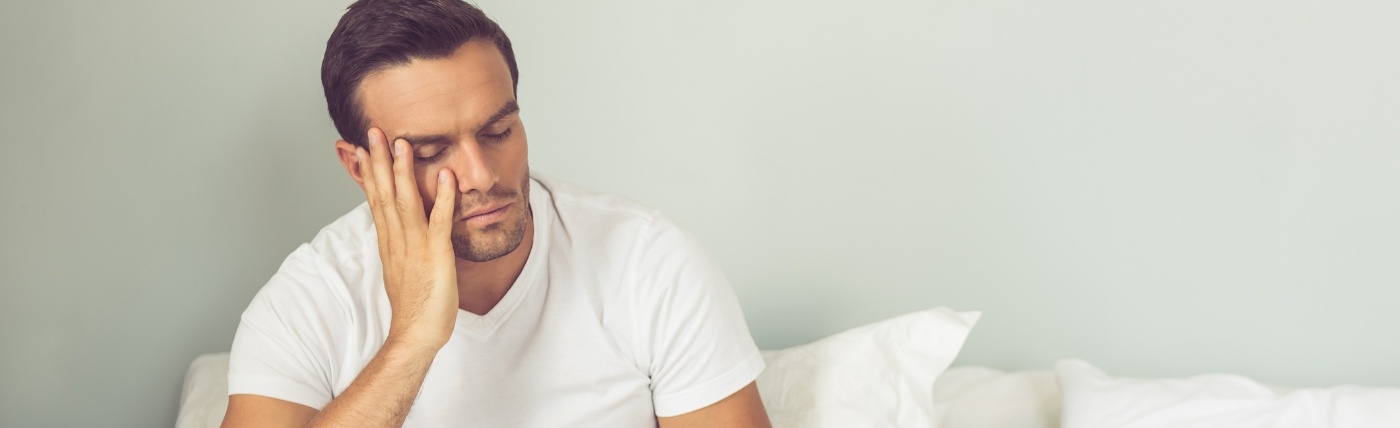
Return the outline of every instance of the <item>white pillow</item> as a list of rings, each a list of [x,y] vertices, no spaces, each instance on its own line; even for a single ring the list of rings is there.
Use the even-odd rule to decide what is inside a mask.
[[[229,362],[229,353],[200,354],[189,367],[185,377],[175,428],[215,428],[219,427],[227,409],[228,401],[227,379]]]
[[[958,313],[946,308],[936,308],[909,314],[849,330],[805,345],[763,353],[767,367],[757,381],[764,404],[774,426],[779,428],[794,427],[936,427],[932,396],[934,381],[955,359],[971,329],[980,317],[979,311]]]
[[[938,428],[1059,428],[1061,397],[1054,370],[1034,370],[1011,372],[980,366],[959,366],[949,368],[938,377],[933,393],[934,408],[938,416]]]
[[[1241,376],[1224,374],[1214,374],[1185,378],[1147,379],[1113,378],[1088,363],[1078,360],[1061,360],[1056,369],[1063,396],[1062,418],[1064,428],[1215,428],[1339,428],[1400,427],[1400,388],[1382,388],[1344,385],[1330,388],[1283,388],[1262,384]]]

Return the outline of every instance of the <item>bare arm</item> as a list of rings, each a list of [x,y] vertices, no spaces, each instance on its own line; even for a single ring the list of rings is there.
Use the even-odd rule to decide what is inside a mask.
[[[311,407],[263,396],[240,394],[230,396],[228,411],[222,424],[223,427],[289,427],[401,426],[417,395],[435,353],[436,349],[386,343],[347,389],[320,412]]]
[[[384,426],[401,427],[420,389],[437,349],[386,343],[350,386],[309,422],[308,427],[371,426]]]
[[[756,384],[751,382],[748,386],[714,404],[692,412],[672,417],[666,417],[658,418],[660,428],[694,428],[717,427],[756,428],[770,428],[771,424],[762,403]]]
[[[337,143],[346,167],[365,190],[377,229],[380,255],[384,265],[385,287],[392,313],[388,338],[375,356],[344,391],[320,411],[306,406],[268,397],[242,394],[231,396],[222,427],[324,427],[357,426],[400,427],[412,406],[436,353],[449,339],[454,326],[458,307],[455,261],[450,235],[456,203],[455,178],[445,170],[439,176],[437,198],[430,218],[425,218],[424,209],[413,174],[413,157],[408,154],[407,142],[397,141],[392,145],[402,154],[391,159],[389,145],[380,129],[369,131],[370,150],[357,149],[342,141]]]

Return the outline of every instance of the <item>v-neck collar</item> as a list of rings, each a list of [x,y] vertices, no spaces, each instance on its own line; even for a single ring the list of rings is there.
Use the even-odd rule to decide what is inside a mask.
[[[533,177],[529,180],[530,190],[530,209],[534,224],[534,234],[530,252],[520,274],[499,302],[485,314],[478,315],[459,308],[454,333],[458,332],[479,342],[484,342],[514,313],[526,296],[542,279],[548,251],[550,226],[553,218],[547,190]]]

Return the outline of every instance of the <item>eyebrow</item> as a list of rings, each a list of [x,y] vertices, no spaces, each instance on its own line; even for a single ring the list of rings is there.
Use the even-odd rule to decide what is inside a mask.
[[[411,146],[442,144],[451,144],[453,141],[453,137],[446,134],[422,135],[405,134],[399,135],[392,140],[403,139],[409,142]],[[475,130],[479,133],[482,130],[487,128],[504,118],[512,114],[517,113],[520,109],[517,102],[512,99],[494,113]]]

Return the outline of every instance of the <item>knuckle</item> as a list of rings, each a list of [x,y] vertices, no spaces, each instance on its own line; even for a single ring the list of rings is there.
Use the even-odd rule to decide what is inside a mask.
[[[380,212],[386,212],[386,210],[391,209],[391,205],[393,205],[388,198],[378,197],[380,198],[373,198],[371,201],[372,204],[380,210]]]
[[[413,212],[413,206],[414,202],[409,199],[405,197],[400,199],[395,205],[395,209],[396,208],[400,214],[409,214]]]

